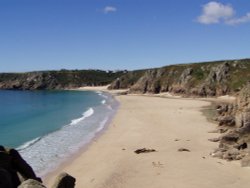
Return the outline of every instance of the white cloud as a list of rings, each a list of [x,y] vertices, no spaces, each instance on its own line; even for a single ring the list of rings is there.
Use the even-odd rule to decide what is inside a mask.
[[[250,22],[250,12],[248,12],[245,16],[239,17],[235,17],[235,12],[236,12],[232,6],[228,4],[223,4],[219,2],[213,1],[212,1],[204,5],[203,6],[202,13],[197,19],[198,22],[202,24],[214,24],[223,23],[229,25],[234,25],[241,24],[245,23]]]
[[[250,12],[246,14],[246,15],[239,18],[233,18],[229,20],[226,21],[226,24],[231,25],[243,24],[244,23],[250,22]]]
[[[107,6],[103,8],[103,12],[106,14],[113,12],[116,12],[117,10],[117,8],[113,6]]]
[[[234,12],[235,12],[231,5],[225,5],[221,3],[213,1],[208,3],[203,6],[202,14],[198,17],[197,21],[200,23],[205,24],[213,24],[220,23],[220,22],[228,20],[234,16]]]

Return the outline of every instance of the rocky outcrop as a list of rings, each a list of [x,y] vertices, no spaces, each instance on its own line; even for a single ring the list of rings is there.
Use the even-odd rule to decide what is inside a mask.
[[[0,187],[3,188],[11,188],[13,187],[11,177],[9,173],[5,169],[1,168],[0,169]]]
[[[160,69],[152,69],[154,70],[149,70],[145,72],[144,76],[141,77],[131,88],[131,92],[136,93],[145,93],[147,92],[152,93],[158,93],[161,91],[161,87],[160,78],[163,76],[164,72]]]
[[[19,188],[46,188],[41,182],[31,179],[29,179],[21,183],[18,187]]]
[[[20,183],[21,181],[29,179],[33,179],[38,181],[42,181],[41,180],[38,176],[37,178],[33,170],[20,155],[15,149],[5,149],[4,147],[0,146],[0,169],[4,170],[5,171],[5,175],[10,177],[12,186],[15,187],[17,187]]]
[[[219,148],[214,151],[213,156],[228,160],[242,160],[242,166],[245,166],[250,163],[249,157],[250,153],[249,146],[250,148],[250,84],[247,84],[238,95],[237,100],[234,104],[229,104],[219,105],[217,110],[218,110],[219,115],[217,119],[219,123],[219,130],[224,133],[219,137]]]
[[[54,184],[53,183],[52,188],[74,188],[75,186],[75,178],[66,173],[62,173],[57,176],[57,177]],[[17,187],[20,188],[47,188],[41,182],[33,179],[29,179],[24,181]],[[4,188],[6,187],[1,187]]]
[[[211,62],[191,64],[173,65],[156,69],[152,69],[143,71],[140,75],[131,73],[122,76],[110,85],[110,89],[130,89],[130,93],[153,93],[170,92],[174,94],[180,94],[186,96],[198,96],[202,97],[211,96],[218,96],[228,94],[234,94],[238,92],[250,79],[250,75],[248,73],[250,70],[250,59],[245,59],[243,60],[225,61]],[[133,75],[137,77],[133,79]],[[133,80],[132,82],[127,80]]]
[[[41,178],[37,177],[34,172],[32,168],[29,165],[20,155],[17,150],[13,149],[7,149],[2,146],[0,146],[0,187],[3,188],[46,188],[42,183],[42,182]],[[74,188],[76,179],[66,173],[60,173],[52,188]]]
[[[131,71],[127,72],[123,75],[122,76],[117,78],[110,84],[109,89],[126,89],[132,87],[142,76],[145,72],[145,70],[140,70],[138,71]]]
[[[75,184],[76,179],[68,174],[66,173],[62,173],[58,175],[56,179],[54,184],[53,184],[52,188],[72,188],[76,185]]]

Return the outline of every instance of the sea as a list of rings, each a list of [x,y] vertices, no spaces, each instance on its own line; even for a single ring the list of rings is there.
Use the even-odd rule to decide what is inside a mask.
[[[93,140],[108,124],[116,112],[119,104],[110,94],[102,92],[84,91],[22,91],[0,90],[0,145],[17,149],[25,160],[31,165],[34,170],[40,177],[55,169],[62,163],[75,153],[83,148]]]

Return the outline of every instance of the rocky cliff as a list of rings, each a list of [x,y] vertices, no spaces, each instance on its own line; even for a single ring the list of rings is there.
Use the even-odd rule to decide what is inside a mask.
[[[140,72],[129,72],[122,76],[117,79],[111,84],[110,89],[129,88],[131,93],[152,93],[169,92],[188,96],[192,95],[199,96],[217,96],[227,94],[233,94],[239,91],[247,82],[250,78],[250,59],[243,59],[241,60],[221,61],[190,64],[174,65],[163,67],[161,68],[145,70]]]
[[[249,151],[250,145],[250,85],[249,83],[240,91],[236,101],[234,104],[230,104],[218,105],[217,109],[219,116],[216,118],[219,123],[218,131],[223,134],[217,139],[215,140],[219,142],[219,147],[212,154],[213,156],[228,160],[242,160],[242,166],[250,166],[250,149]]]
[[[0,89],[7,89],[30,90],[53,89],[59,89],[74,88],[84,86],[93,86],[106,85],[108,84],[125,73],[124,71],[116,71],[118,72],[95,70],[77,70],[73,71],[67,70],[63,70],[59,71],[42,71],[38,72],[18,73],[0,73]]]

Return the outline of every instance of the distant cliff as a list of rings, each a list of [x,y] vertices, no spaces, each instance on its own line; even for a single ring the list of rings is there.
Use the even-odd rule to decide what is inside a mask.
[[[129,88],[131,93],[152,93],[169,92],[189,96],[193,95],[205,97],[206,96],[216,96],[228,94],[232,94],[241,90],[244,85],[250,80],[250,59],[244,59],[240,60],[220,61],[213,62],[209,62],[189,64],[173,65],[160,68],[129,72],[123,75],[114,81],[108,89],[120,89]]]
[[[112,71],[90,70],[63,70],[59,71],[41,71],[37,72],[19,73],[0,73],[0,89],[4,89],[27,90],[32,90],[55,89],[61,89],[74,88],[84,86],[100,86],[109,84],[117,78],[123,75],[126,71],[118,71],[114,72]]]

